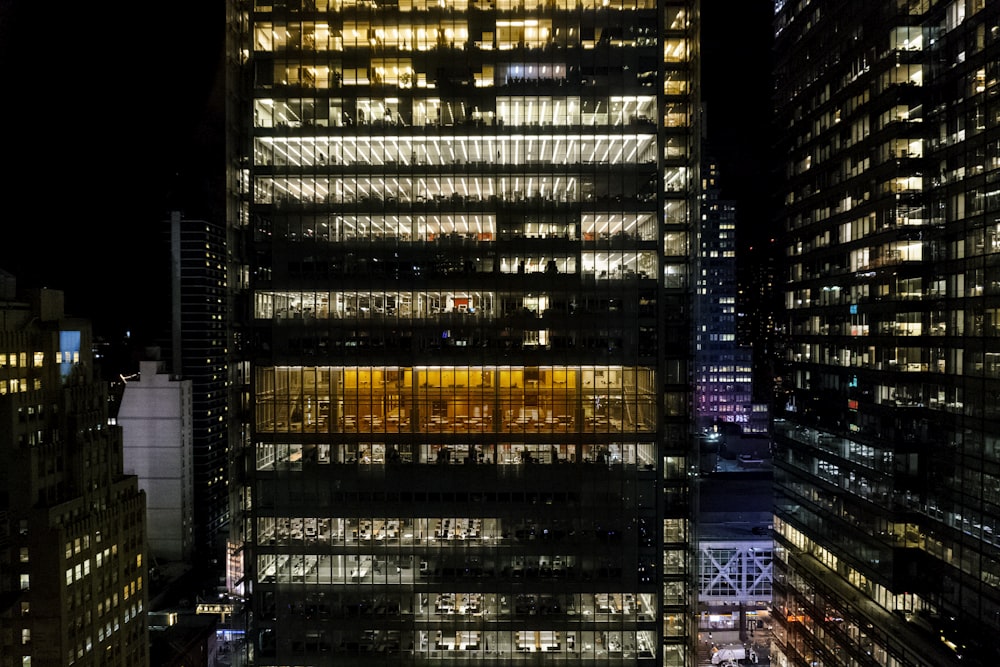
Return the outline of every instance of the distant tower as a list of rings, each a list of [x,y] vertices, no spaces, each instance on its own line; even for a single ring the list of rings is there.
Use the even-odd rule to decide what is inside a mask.
[[[754,349],[741,345],[737,335],[737,313],[739,293],[737,278],[737,210],[734,202],[721,197],[718,162],[706,158],[702,172],[702,200],[696,273],[695,318],[695,399],[697,424],[703,428],[724,422],[738,425],[743,433],[766,433],[768,421],[767,405],[753,403],[753,359]]]
[[[65,665],[99,667],[135,667],[149,664],[146,616],[145,497],[134,476],[123,474],[121,429],[108,423],[107,386],[96,377],[91,350],[91,323],[64,316],[62,292],[43,290],[31,292],[25,301],[0,300],[0,570],[0,665]]]
[[[186,219],[176,210],[169,217],[172,305],[171,328],[171,375],[192,382],[192,408],[195,548],[199,556],[223,556],[223,550],[218,542],[219,534],[228,521],[228,499],[227,356],[226,331],[227,313],[226,246],[224,226],[201,220]]]

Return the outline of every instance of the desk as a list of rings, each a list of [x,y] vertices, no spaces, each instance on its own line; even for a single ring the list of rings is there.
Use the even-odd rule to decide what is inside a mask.
[[[614,594],[595,594],[595,606],[598,612],[603,613],[621,613],[621,604],[620,595]]]
[[[445,635],[439,630],[436,642],[436,648],[439,650],[478,650],[479,646],[479,631],[459,631],[452,634]]]
[[[602,431],[607,430],[610,423],[609,419],[605,417],[588,417],[587,420],[588,425],[594,430],[598,430]]]
[[[438,595],[435,604],[435,610],[437,614],[464,614],[474,615],[478,613],[480,608],[481,594],[451,594],[443,593]]]
[[[443,594],[438,594],[435,603],[435,612],[438,614],[449,614],[454,612],[455,608],[455,597],[453,594],[441,593]]]
[[[517,650],[523,652],[549,652],[561,650],[559,639],[559,633],[555,631],[517,631],[516,637]]]
[[[510,428],[514,430],[519,429],[523,430],[528,428],[529,426],[533,424],[533,420],[527,417],[520,417],[510,423]]]

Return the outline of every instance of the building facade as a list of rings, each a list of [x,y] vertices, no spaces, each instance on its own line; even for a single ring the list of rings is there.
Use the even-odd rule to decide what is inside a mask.
[[[222,223],[184,217],[179,211],[172,211],[168,223],[171,281],[171,317],[170,374],[192,382],[192,474],[194,485],[193,517],[195,529],[195,551],[202,563],[222,556],[222,541],[229,519],[229,366],[228,323],[230,319],[228,295],[228,272],[226,228]]]
[[[146,621],[145,498],[134,476],[123,474],[121,430],[108,424],[107,388],[98,379],[92,360],[90,323],[63,314],[63,293],[51,290],[36,290],[16,299],[0,293],[0,471],[0,666],[60,665],[130,667],[148,665],[148,637]]]
[[[699,429],[708,430],[723,422],[737,425],[743,433],[766,434],[769,426],[768,404],[754,402],[754,352],[766,353],[764,346],[746,346],[739,340],[737,319],[739,292],[737,277],[737,212],[735,202],[722,197],[718,163],[710,159],[705,159],[702,174],[702,202],[699,229],[695,292],[695,418]]]
[[[191,564],[194,551],[195,513],[193,471],[192,383],[163,372],[163,361],[148,360],[140,362],[139,374],[126,380],[117,419],[123,433],[124,465],[126,472],[137,476],[140,488],[146,493],[147,537],[150,558]]]
[[[775,594],[784,665],[996,665],[1000,624],[1000,428],[1000,342],[997,313],[1000,279],[1000,70],[1000,4],[980,0],[894,2],[776,3],[778,124],[784,130],[783,215],[786,254],[789,400],[775,432],[777,449],[774,460],[779,497],[776,520]]]
[[[598,5],[559,0],[527,6],[517,2],[292,2],[231,2],[231,226],[246,255],[235,283],[247,303],[242,345],[246,414],[233,557],[247,601],[248,645],[256,665],[377,664],[388,654],[414,665],[466,660],[505,665],[558,658],[576,663],[693,665],[694,557],[692,547],[689,257],[697,208],[697,2],[616,0]]]

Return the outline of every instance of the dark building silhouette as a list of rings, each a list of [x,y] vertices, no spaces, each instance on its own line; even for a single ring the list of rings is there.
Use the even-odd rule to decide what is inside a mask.
[[[1000,3],[980,1],[940,2],[915,0],[899,2],[778,3],[775,23],[777,124],[785,132],[776,153],[784,157],[781,190],[786,291],[788,401],[775,425],[777,483],[775,593],[781,651],[790,665],[994,665],[1000,657],[1000,506],[1000,322],[997,298],[1000,293],[1000,143]]]
[[[228,411],[229,369],[228,324],[229,320],[228,271],[225,227],[221,224],[186,218],[178,211],[173,211],[168,221],[171,265],[171,317],[170,368],[173,375],[192,382],[193,461],[195,549],[199,561],[204,562],[213,557],[222,558],[224,551],[222,540],[229,515],[228,459],[229,445]]]
[[[738,269],[737,326],[736,336],[740,345],[752,347],[754,351],[752,358],[753,397],[756,402],[774,405],[777,380],[781,375],[784,321],[777,316],[783,311],[783,298],[782,287],[778,282],[781,263],[776,255],[780,250],[777,238],[758,242],[739,249]],[[762,224],[759,220],[749,224]]]

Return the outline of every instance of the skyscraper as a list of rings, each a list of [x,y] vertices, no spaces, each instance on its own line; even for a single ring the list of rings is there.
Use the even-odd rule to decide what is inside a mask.
[[[230,231],[243,250],[232,284],[248,307],[236,335],[246,398],[232,561],[247,601],[248,643],[257,664],[377,664],[390,654],[420,665],[465,658],[500,664],[551,658],[587,663],[693,664],[694,580],[692,544],[689,254],[698,206],[697,1],[610,0],[600,4],[555,0],[528,6],[511,0],[366,2],[231,2]]]
[[[228,474],[229,459],[228,368],[227,324],[229,320],[227,279],[226,230],[221,223],[184,217],[179,211],[172,211],[167,223],[170,252],[171,318],[171,375],[190,381],[192,386],[192,467],[194,486],[193,522],[195,527],[195,549],[200,562],[208,562],[211,557],[223,555],[217,549],[217,541],[228,520],[229,501]]]
[[[736,425],[745,433],[768,433],[769,417],[767,404],[753,402],[753,358],[755,350],[764,353],[764,347],[755,348],[742,345],[737,336],[738,285],[737,280],[737,214],[735,202],[723,198],[718,163],[711,159],[705,159],[702,176],[702,202],[699,226],[695,289],[695,419],[699,428],[706,429],[723,422]]]
[[[779,496],[776,520],[775,594],[784,664],[928,665],[997,664],[1000,626],[1000,431],[998,305],[1000,269],[1000,141],[1000,4],[978,0],[946,2],[917,0],[896,2],[776,3],[778,125],[785,132],[778,154],[785,156],[782,189],[787,274],[788,380],[794,389],[775,432],[778,450],[774,459]]]
[[[108,424],[107,392],[92,363],[90,323],[63,313],[63,293],[52,290],[32,290],[21,297],[0,289],[0,617],[0,666],[61,665],[130,667],[148,665],[148,641],[146,621],[145,494],[138,489],[136,476],[123,474],[121,429]]]

